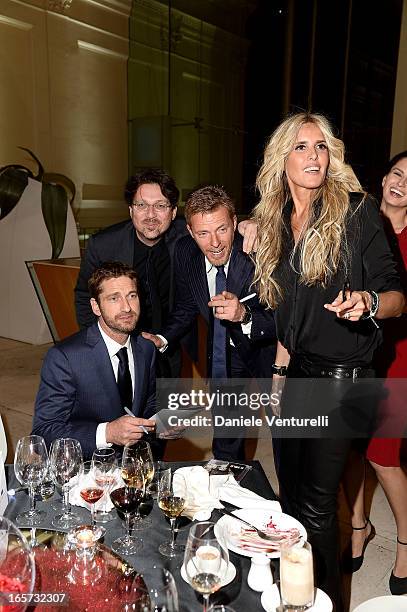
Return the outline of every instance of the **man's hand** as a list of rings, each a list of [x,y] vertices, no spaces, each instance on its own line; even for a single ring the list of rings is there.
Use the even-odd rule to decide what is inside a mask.
[[[238,225],[238,230],[240,234],[244,237],[243,242],[243,251],[246,253],[252,253],[256,252],[258,247],[257,232],[257,223],[252,220],[243,220]]]
[[[214,316],[219,319],[226,320],[236,323],[241,322],[246,311],[245,306],[241,304],[238,298],[235,294],[225,291],[224,290],[221,294],[214,296],[208,304],[208,306],[214,308]]]
[[[144,433],[141,429],[140,425],[144,426],[149,432],[154,430],[155,426],[155,421],[136,417],[126,416],[121,417],[108,423],[106,427],[106,442],[124,446],[124,445],[137,440],[143,437]]]
[[[163,347],[165,343],[162,339],[157,336],[157,335],[146,332],[142,332],[142,337],[153,342],[156,348],[159,349]]]

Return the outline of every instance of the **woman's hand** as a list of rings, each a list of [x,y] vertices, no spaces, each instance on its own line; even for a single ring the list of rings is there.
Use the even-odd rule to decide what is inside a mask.
[[[354,322],[359,321],[363,314],[367,312],[370,312],[372,304],[372,296],[366,291],[352,291],[350,295],[343,301],[343,292],[340,291],[336,299],[330,304],[325,304],[324,307],[328,310],[336,313],[337,318],[345,319]]]
[[[238,225],[238,230],[240,234],[244,237],[243,244],[243,251],[249,254],[256,251],[258,246],[257,235],[257,223],[252,220],[243,220]]]

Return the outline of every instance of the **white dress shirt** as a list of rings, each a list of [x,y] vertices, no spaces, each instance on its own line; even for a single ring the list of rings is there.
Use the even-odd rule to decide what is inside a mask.
[[[111,338],[104,331],[98,322],[99,330],[106,345],[108,351],[116,382],[117,382],[119,362],[119,358],[117,357],[117,353],[121,348],[126,347],[128,353],[129,367],[132,384],[133,393],[134,395],[134,382],[135,378],[134,369],[134,359],[132,351],[131,339],[129,335],[126,344],[122,345]],[[96,433],[96,447],[99,448],[107,446],[112,446],[112,444],[106,442],[106,430],[107,422],[105,423],[100,423],[97,428]],[[131,410],[131,406],[127,407]]]

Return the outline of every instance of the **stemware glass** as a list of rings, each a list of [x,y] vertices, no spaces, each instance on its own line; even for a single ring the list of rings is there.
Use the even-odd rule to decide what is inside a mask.
[[[46,445],[43,437],[35,435],[30,435],[19,439],[17,443],[14,459],[14,469],[16,477],[21,484],[29,488],[30,508],[28,511],[21,513],[16,517],[16,523],[20,525],[33,526],[39,525],[45,516],[46,512],[35,509],[35,488],[43,482],[48,468],[48,455]]]
[[[24,603],[16,603],[22,601],[21,594],[26,594],[27,596],[33,592],[35,577],[35,557],[26,539],[20,530],[8,519],[0,516],[0,580],[1,584],[0,591],[0,610],[12,610],[16,612],[23,612],[28,605]],[[17,602],[13,603],[14,595]],[[26,601],[29,601],[28,596]]]
[[[92,457],[92,462],[97,462],[96,478],[96,482],[102,486],[104,490],[104,494],[99,502],[95,505],[94,514],[96,522],[101,523],[106,523],[115,518],[115,512],[106,510],[106,505],[109,500],[108,492],[110,489],[114,481],[118,476],[118,463],[115,450],[110,447],[102,447],[94,451]]]
[[[142,503],[132,520],[132,530],[139,530],[147,527],[151,527],[152,523],[151,519],[147,517],[148,512],[152,510],[153,504],[153,500],[148,490],[149,486],[154,478],[155,468],[150,444],[144,440],[140,440],[124,446],[122,462],[126,460],[128,456],[133,457],[140,461],[141,461],[144,473],[145,485],[146,492]],[[146,513],[144,517],[140,513],[143,509]]]
[[[145,575],[147,585],[148,583],[151,612],[155,612],[159,610],[163,610],[166,612],[179,612],[178,594],[174,578],[170,571],[155,564]]]
[[[71,438],[61,438],[53,441],[50,452],[50,465],[52,477],[55,483],[62,488],[63,496],[63,508],[62,513],[55,516],[52,523],[55,527],[63,529],[69,529],[82,523],[81,519],[76,514],[72,513],[69,500],[69,494],[70,488],[76,484],[83,468],[83,458],[81,446],[78,440]]]
[[[203,611],[206,612],[208,607],[210,594],[218,590],[221,586],[222,581],[226,574],[228,567],[229,559],[227,549],[223,542],[219,541],[214,534],[214,523],[210,522],[199,522],[192,526],[189,533],[184,556],[184,568],[188,581],[195,590],[202,594],[204,602]]]
[[[79,490],[81,498],[90,505],[91,513],[91,523],[93,527],[96,523],[95,518],[95,505],[103,496],[105,491],[105,487],[107,487],[107,481],[103,478],[98,478],[102,466],[99,462],[91,460],[83,463],[83,468],[79,480]]]
[[[169,557],[174,557],[183,553],[185,547],[175,544],[175,525],[177,517],[181,514],[185,506],[187,490],[185,479],[180,473],[172,475],[171,468],[161,471],[158,483],[158,505],[165,515],[170,520],[171,530],[171,542],[162,543],[159,547],[159,552],[163,555]]]
[[[144,471],[141,462],[131,457],[127,457],[126,461],[122,465],[121,474],[125,487],[121,482],[115,481],[111,488],[110,495],[111,500],[120,515],[124,515],[126,530],[126,535],[115,540],[112,545],[112,549],[119,554],[129,555],[137,553],[142,547],[142,541],[130,535],[130,518],[131,514],[137,511],[145,493]]]

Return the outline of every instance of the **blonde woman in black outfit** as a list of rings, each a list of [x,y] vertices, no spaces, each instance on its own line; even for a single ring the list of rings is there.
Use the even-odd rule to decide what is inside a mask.
[[[295,407],[298,417],[321,398],[322,378],[353,380],[374,375],[370,368],[373,352],[380,341],[380,333],[373,320],[399,316],[403,309],[404,300],[394,262],[384,234],[377,207],[370,196],[364,193],[351,167],[344,163],[344,144],[334,136],[329,122],[321,115],[300,113],[287,118],[273,133],[265,149],[263,164],[256,179],[261,198],[253,214],[259,232],[255,279],[261,301],[275,311],[278,345],[274,375],[305,379],[299,389],[290,392],[290,381],[285,386],[282,404],[283,416],[290,396],[289,411]],[[317,584],[329,594],[337,612],[343,610],[338,558],[336,509],[338,488],[351,439],[282,439],[279,478],[284,510],[299,519],[306,528],[314,550]],[[338,385],[326,399],[327,404],[338,402]]]

